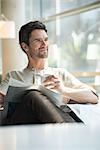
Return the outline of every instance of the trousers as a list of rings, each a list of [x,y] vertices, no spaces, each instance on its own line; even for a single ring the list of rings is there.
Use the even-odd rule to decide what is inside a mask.
[[[7,117],[3,120],[2,124],[5,125],[12,125],[29,124],[35,124],[52,123],[66,123],[64,122],[73,123],[77,121],[69,114],[71,114],[69,110],[68,111],[64,111],[56,106],[51,102],[49,98],[48,98],[39,91],[33,90],[32,91],[28,91],[27,94],[24,95],[21,100],[20,103],[9,103],[8,112]],[[78,122],[80,122],[79,120]]]

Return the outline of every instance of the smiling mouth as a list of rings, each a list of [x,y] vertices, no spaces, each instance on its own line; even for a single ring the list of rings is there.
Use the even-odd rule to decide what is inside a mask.
[[[45,49],[40,49],[41,52],[47,52],[49,50]]]

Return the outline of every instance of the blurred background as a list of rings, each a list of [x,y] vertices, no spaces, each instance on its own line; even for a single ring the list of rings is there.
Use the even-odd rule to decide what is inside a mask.
[[[27,60],[25,55],[20,48],[18,41],[18,32],[21,26],[29,21],[39,20],[44,22],[47,26],[50,44],[49,58],[48,61],[49,65],[55,67],[63,67],[67,69],[67,70],[71,72],[84,82],[91,84],[100,91],[100,1],[98,0],[16,0],[0,0],[0,32],[3,32],[2,34],[0,33],[0,72],[1,80],[4,78],[6,73],[11,70],[24,68],[27,64]],[[6,23],[6,27],[2,26],[2,22]]]

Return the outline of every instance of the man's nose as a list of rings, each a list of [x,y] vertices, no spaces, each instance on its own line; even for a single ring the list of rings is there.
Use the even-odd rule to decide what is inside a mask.
[[[47,41],[43,40],[42,39],[42,44],[46,45],[47,43]]]
[[[42,40],[42,44],[46,45],[46,41],[44,40]]]

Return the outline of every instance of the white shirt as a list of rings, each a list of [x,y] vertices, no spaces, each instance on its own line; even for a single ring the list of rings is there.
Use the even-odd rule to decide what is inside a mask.
[[[51,75],[56,75],[60,77],[64,82],[65,86],[72,88],[79,89],[77,88],[82,88],[86,87],[87,88],[92,88],[90,87],[85,84],[81,82],[77,79],[71,74],[69,72],[62,68],[54,68],[48,67],[44,69],[39,72],[34,71],[34,70],[35,69],[31,70],[28,68],[26,68],[21,71],[12,71],[8,73],[3,81],[1,82],[0,87],[0,92],[4,94],[5,95],[6,95],[9,85],[13,84],[14,85],[16,86],[16,82],[15,83],[13,82],[13,83],[10,81],[17,81],[21,83],[26,86],[31,86],[32,84],[36,84],[36,79],[38,79],[37,84],[42,84],[39,82],[43,82],[42,81],[46,76]],[[94,89],[93,90],[94,92]]]

